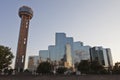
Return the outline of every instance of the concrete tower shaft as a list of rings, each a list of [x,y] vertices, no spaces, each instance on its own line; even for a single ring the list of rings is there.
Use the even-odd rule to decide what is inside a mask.
[[[19,11],[19,15],[21,19],[20,29],[18,43],[17,52],[15,65],[15,69],[19,72],[19,71],[23,71],[25,63],[26,52],[27,44],[28,34],[29,26],[29,22],[33,15],[33,13],[32,9],[26,6],[21,6],[23,7],[20,7]]]

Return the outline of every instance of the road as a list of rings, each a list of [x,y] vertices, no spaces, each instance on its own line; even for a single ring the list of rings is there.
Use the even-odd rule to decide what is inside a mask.
[[[62,75],[48,75],[40,76],[36,76],[30,75],[32,76],[28,75],[17,75],[13,76],[0,76],[0,80],[120,80],[120,75],[85,75],[81,76],[69,75],[68,76]]]

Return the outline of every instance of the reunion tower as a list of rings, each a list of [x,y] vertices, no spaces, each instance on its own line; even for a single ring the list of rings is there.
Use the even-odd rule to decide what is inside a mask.
[[[33,16],[33,12],[31,8],[26,6],[23,6],[19,8],[19,16],[21,19],[20,29],[18,42],[17,51],[15,65],[15,69],[19,72],[24,70],[25,61],[26,53],[27,42],[28,36],[29,24],[30,20]]]

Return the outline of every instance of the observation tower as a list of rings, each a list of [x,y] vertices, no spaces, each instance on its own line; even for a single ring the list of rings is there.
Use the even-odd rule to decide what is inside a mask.
[[[26,55],[27,41],[28,37],[29,23],[33,16],[33,12],[31,8],[26,6],[23,6],[19,8],[19,13],[18,11],[19,16],[21,19],[20,29],[18,42],[17,51],[15,64],[15,68],[18,72],[22,72],[24,70],[25,60]]]

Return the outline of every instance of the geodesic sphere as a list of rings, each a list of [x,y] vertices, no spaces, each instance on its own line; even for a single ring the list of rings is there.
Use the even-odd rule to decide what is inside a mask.
[[[19,8],[19,16],[22,17],[22,15],[29,16],[30,18],[30,20],[33,16],[33,12],[31,8],[26,6],[23,6]]]

